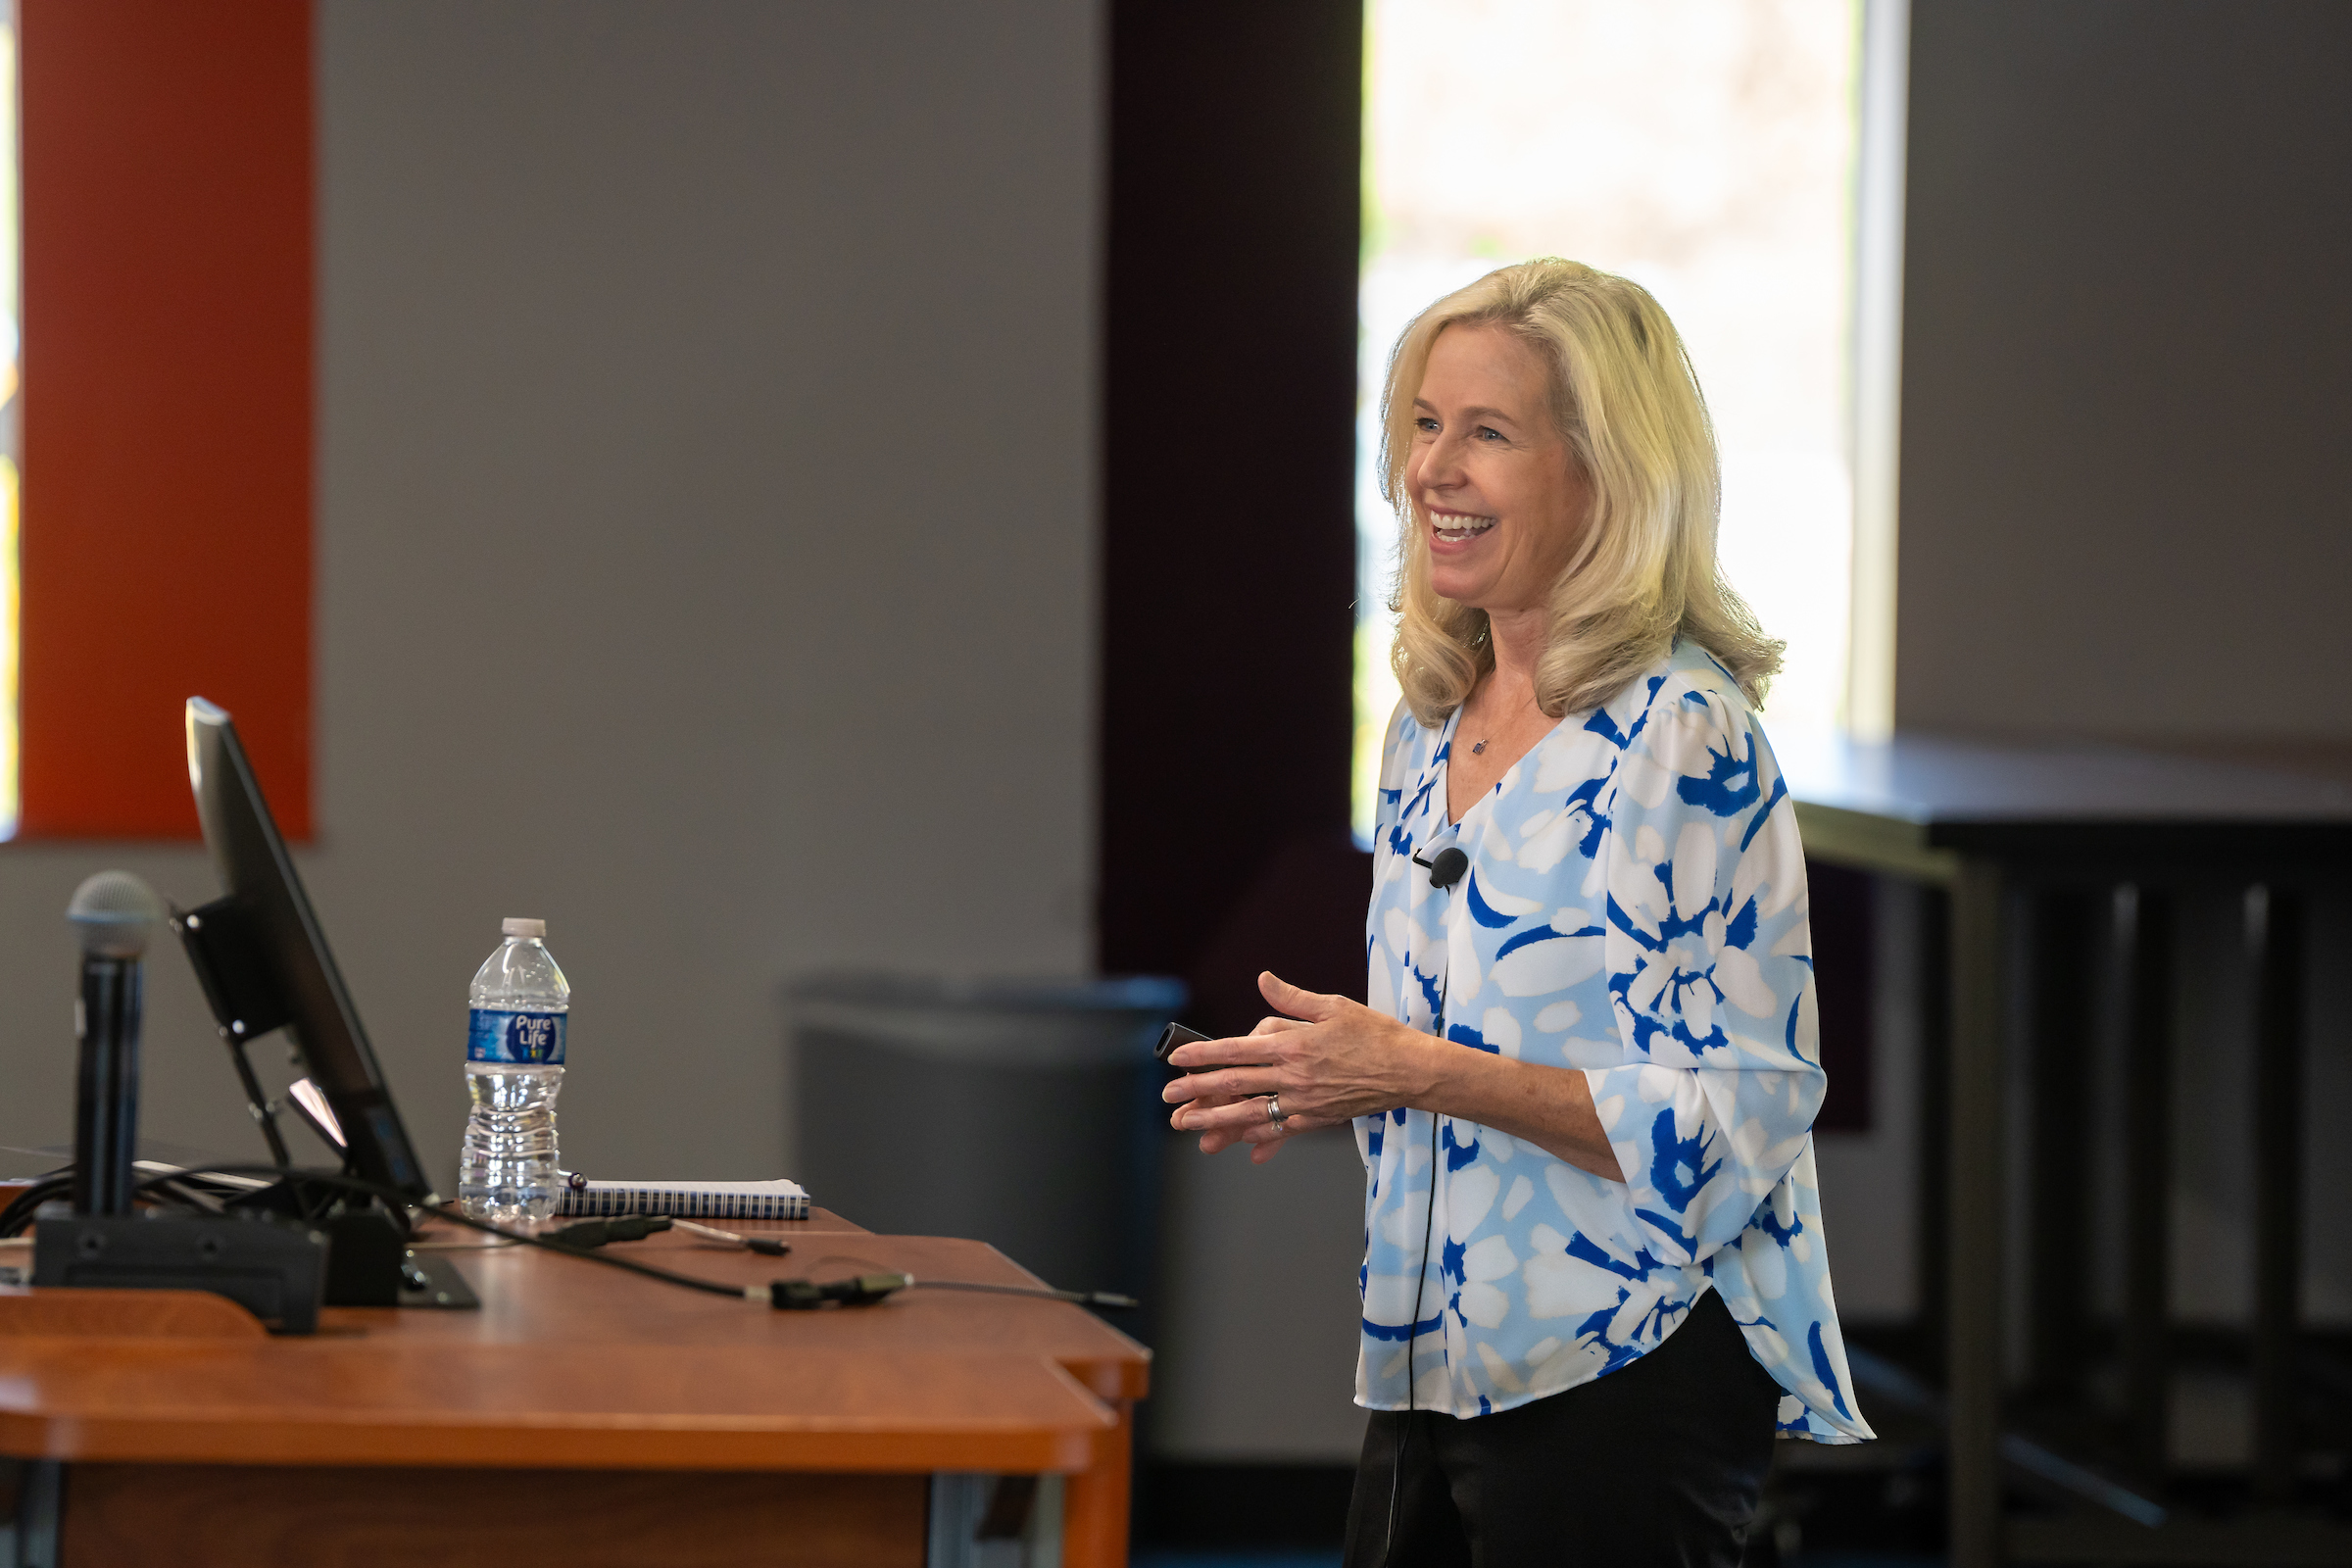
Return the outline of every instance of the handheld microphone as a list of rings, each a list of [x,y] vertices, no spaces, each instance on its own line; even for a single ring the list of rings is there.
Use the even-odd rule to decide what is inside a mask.
[[[73,1208],[79,1215],[129,1214],[134,1195],[132,1164],[136,1138],[140,1026],[143,1003],[142,956],[156,922],[165,916],[166,905],[144,881],[126,871],[105,871],[88,878],[76,890],[67,911],[81,945],[80,988],[74,1014],[78,1047]]]
[[[1437,854],[1434,859],[1424,859],[1417,855],[1412,857],[1414,862],[1429,869],[1431,886],[1440,891],[1447,890],[1464,876],[1469,866],[1469,858],[1464,851],[1456,847],[1450,847]]]

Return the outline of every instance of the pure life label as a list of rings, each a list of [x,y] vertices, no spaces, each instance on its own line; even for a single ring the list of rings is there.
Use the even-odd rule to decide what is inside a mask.
[[[529,1065],[564,1065],[566,1014],[475,1008],[470,1011],[467,1056],[470,1061]]]

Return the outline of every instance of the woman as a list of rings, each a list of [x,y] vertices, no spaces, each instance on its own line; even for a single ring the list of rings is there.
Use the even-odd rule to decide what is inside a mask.
[[[1753,711],[1780,654],[1719,576],[1713,549],[1719,485],[1710,422],[1676,330],[1637,284],[1550,259],[1504,269],[1430,307],[1399,339],[1384,398],[1386,491],[1401,519],[1395,664],[1404,696],[1387,736],[1378,811],[1368,1007],[1260,977],[1273,1016],[1250,1036],[1182,1048],[1168,1098],[1208,1153],[1242,1141],[1261,1162],[1292,1133],[1352,1119],[1369,1177],[1357,1399],[1372,1411],[1349,1522],[1349,1564],[1738,1563],[1777,1432],[1833,1444],[1864,1440],[1832,1300],[1809,1130],[1821,1098],[1802,855],[1790,804]]]

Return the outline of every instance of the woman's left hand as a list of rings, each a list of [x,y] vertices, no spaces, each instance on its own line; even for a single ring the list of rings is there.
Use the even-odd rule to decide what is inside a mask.
[[[1359,1115],[1411,1103],[1425,1091],[1432,1074],[1434,1038],[1344,997],[1305,992],[1267,972],[1258,977],[1261,994],[1283,1016],[1266,1017],[1250,1035],[1186,1045],[1170,1054],[1170,1063],[1184,1068],[1215,1067],[1177,1078],[1163,1091],[1163,1100],[1179,1102],[1170,1125],[1200,1134],[1201,1152],[1212,1154],[1240,1141],[1251,1145],[1252,1161],[1262,1163],[1274,1155],[1286,1134],[1340,1124]],[[1268,1120],[1264,1096],[1275,1096],[1286,1118],[1279,1123]]]

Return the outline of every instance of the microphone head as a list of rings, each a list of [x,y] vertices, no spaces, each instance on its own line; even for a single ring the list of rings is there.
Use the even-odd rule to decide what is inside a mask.
[[[142,879],[126,871],[109,870],[90,876],[76,889],[66,914],[76,929],[84,955],[90,956],[125,959],[141,957],[156,924],[168,913],[166,904]]]
[[[1459,847],[1449,847],[1437,855],[1430,862],[1430,881],[1433,888],[1442,891],[1447,890],[1462,878],[1469,866],[1469,857]]]

